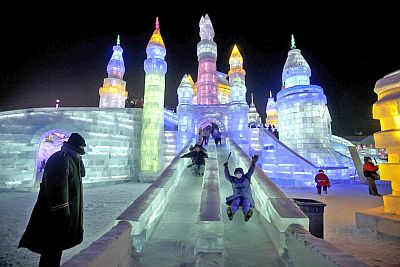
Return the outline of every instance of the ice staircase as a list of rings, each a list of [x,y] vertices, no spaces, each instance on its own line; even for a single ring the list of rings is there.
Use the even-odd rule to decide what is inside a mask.
[[[176,155],[178,151],[177,152],[177,147],[176,143],[177,139],[177,131],[164,131],[163,134],[163,144],[162,153],[164,168],[165,168],[170,164]]]
[[[261,156],[261,159],[259,165],[269,178],[279,185],[310,186],[315,184],[314,179],[315,175],[321,167],[316,165],[304,158],[281,142],[270,132],[266,129],[262,128],[250,128],[250,155],[257,154]],[[349,172],[349,167],[340,167],[322,166],[326,173],[333,179],[350,179]],[[351,165],[351,159],[343,155],[339,155],[341,159],[347,161],[347,165]]]

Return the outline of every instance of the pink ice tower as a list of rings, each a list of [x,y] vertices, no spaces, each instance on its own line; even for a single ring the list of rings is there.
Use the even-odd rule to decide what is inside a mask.
[[[201,41],[197,45],[197,54],[199,63],[198,68],[197,91],[197,104],[203,105],[218,104],[218,97],[217,74],[216,68],[217,52],[217,44],[213,40],[215,35],[213,27],[210,19],[207,13],[204,17],[202,16],[199,23],[200,29],[200,33]]]

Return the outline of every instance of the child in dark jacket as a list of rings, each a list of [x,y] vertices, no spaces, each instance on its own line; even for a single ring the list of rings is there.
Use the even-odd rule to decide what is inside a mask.
[[[321,187],[322,187],[325,194],[327,194],[327,188],[331,186],[330,183],[330,181],[327,175],[325,175],[323,170],[321,168],[316,175],[315,178],[315,182],[317,183],[316,188],[317,186],[317,191],[318,195],[321,195]]]
[[[181,156],[181,158],[192,158],[193,166],[191,166],[192,170],[193,175],[202,175],[204,174],[205,166],[205,158],[208,158],[208,155],[202,147],[201,145],[197,144],[194,147],[193,151],[192,151]]]
[[[244,216],[244,220],[247,221],[251,218],[253,212],[251,208],[254,207],[254,202],[250,185],[251,183],[251,177],[255,169],[255,165],[258,159],[258,155],[252,156],[252,162],[250,167],[247,173],[245,175],[242,168],[236,168],[234,172],[234,176],[230,175],[228,167],[228,162],[224,163],[225,170],[224,168],[225,177],[232,185],[233,193],[234,194],[226,198],[226,204],[230,206],[227,209],[227,213],[229,220],[232,220],[234,215],[241,205]]]

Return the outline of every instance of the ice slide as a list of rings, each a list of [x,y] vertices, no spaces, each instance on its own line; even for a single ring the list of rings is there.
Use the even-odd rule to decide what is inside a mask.
[[[228,155],[226,147],[216,147],[214,143],[210,143],[207,148],[209,155],[204,176],[193,176],[189,168],[185,169],[165,209],[140,252],[136,253],[134,261],[140,266],[191,266],[200,261],[207,265],[213,262],[218,266],[223,262],[227,266],[260,266],[266,264],[270,266],[284,266],[275,247],[264,226],[266,220],[256,209],[250,221],[246,222],[240,209],[236,214],[231,222],[227,219],[225,197],[230,195],[232,191],[230,183],[225,179],[222,166]],[[230,166],[232,170],[237,165],[231,159]]]

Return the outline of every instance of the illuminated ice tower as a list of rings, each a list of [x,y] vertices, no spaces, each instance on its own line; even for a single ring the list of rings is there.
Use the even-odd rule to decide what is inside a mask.
[[[193,82],[190,75],[185,74],[181,81],[177,91],[178,97],[177,116],[178,114],[178,128],[179,134],[178,141],[182,144],[186,144],[192,136],[194,132],[194,126],[192,122],[193,108]]]
[[[217,74],[216,68],[217,52],[217,44],[213,41],[214,35],[214,30],[210,19],[207,13],[204,17],[202,16],[199,23],[200,29],[200,33],[201,41],[197,45],[197,54],[199,63],[198,67],[197,86],[197,104],[203,105],[206,104],[218,104],[218,97]]]
[[[117,45],[113,46],[113,53],[111,58],[107,66],[108,78],[104,78],[103,86],[99,90],[100,99],[99,106],[101,108],[125,108],[125,102],[127,98],[128,93],[125,89],[126,83],[123,78],[125,71],[124,61],[122,56],[123,50],[120,45],[120,39],[118,34],[117,41]]]
[[[164,114],[165,76],[167,69],[167,64],[164,59],[166,55],[166,49],[159,28],[158,17],[156,20],[156,27],[146,49],[147,58],[144,62],[145,79],[144,100],[142,127],[141,152],[141,171],[147,171],[156,172],[160,170],[160,164],[161,154],[160,152],[162,139],[161,139],[164,128]]]
[[[322,87],[310,84],[311,69],[302,55],[300,49],[296,49],[293,34],[292,37],[292,45],[283,69],[282,77],[285,87],[277,95],[277,102],[279,118],[279,130],[280,140],[292,149],[313,163],[318,166],[339,166],[339,156],[333,149],[330,142],[331,138],[331,119],[327,105],[327,100]]]
[[[274,98],[272,97],[272,93],[270,90],[270,94],[267,102],[266,109],[266,119],[265,126],[268,127],[269,125],[274,126],[276,127],[274,128],[278,128],[278,112]]]
[[[228,108],[229,131],[232,138],[240,143],[247,142],[244,140],[248,140],[248,117],[249,107],[246,101],[246,93],[247,89],[245,83],[245,76],[246,72],[243,68],[243,59],[236,45],[235,44],[229,60],[230,68],[228,73],[230,86],[230,102]]]

